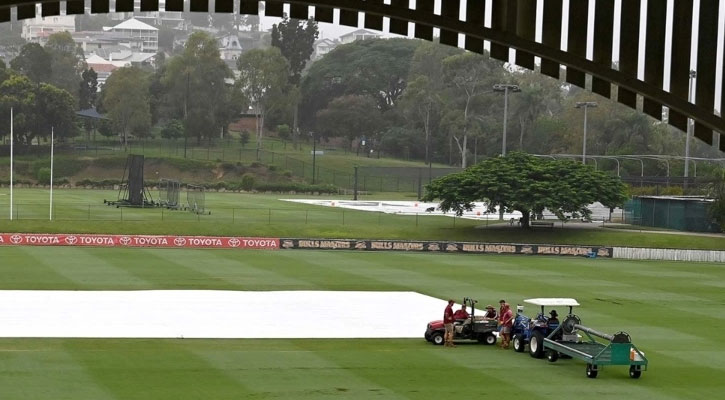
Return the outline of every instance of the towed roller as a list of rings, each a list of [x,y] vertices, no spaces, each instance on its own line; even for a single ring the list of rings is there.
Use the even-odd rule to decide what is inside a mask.
[[[643,369],[646,370],[648,362],[643,352],[639,351],[634,345],[629,334],[621,331],[614,334],[608,334],[582,325],[578,315],[569,315],[561,325],[544,340],[544,347],[547,351],[547,357],[550,362],[556,362],[561,354],[587,362],[586,376],[590,378],[596,378],[600,366],[609,365],[630,365],[629,375],[633,378],[639,378]],[[595,340],[594,337],[606,340],[606,344]],[[579,336],[577,332],[583,332],[586,338]]]

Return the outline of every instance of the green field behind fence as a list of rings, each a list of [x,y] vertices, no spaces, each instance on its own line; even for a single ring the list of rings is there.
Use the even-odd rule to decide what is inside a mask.
[[[185,211],[156,208],[120,208],[104,205],[103,200],[117,200],[118,191],[73,189],[55,190],[54,221],[49,221],[49,191],[45,189],[15,189],[14,221],[9,220],[9,189],[0,187],[0,232],[69,233],[179,234],[200,235],[373,239],[390,239],[447,240],[513,243],[581,244],[585,245],[707,249],[720,250],[725,249],[725,236],[704,236],[652,233],[630,230],[625,232],[594,225],[580,229],[570,229],[567,224],[557,222],[552,230],[527,230],[496,221],[471,220],[429,214],[405,215],[370,212],[281,201],[286,198],[326,199],[330,200],[351,199],[350,196],[317,196],[206,192],[206,208],[211,214],[199,215]],[[400,193],[381,193],[360,198],[367,200],[416,200]],[[180,198],[186,199],[183,191]]]
[[[560,360],[554,364],[514,352],[476,344],[462,344],[453,350],[431,345],[421,337],[407,340],[318,339],[314,340],[36,339],[0,338],[0,396],[3,400],[46,399],[100,400],[111,399],[318,399],[322,398],[389,399],[495,398],[559,399],[581,397],[636,400],[718,398],[725,390],[725,383],[719,378],[725,369],[725,354],[720,345],[725,338],[725,316],[722,305],[725,271],[720,264],[660,262],[637,262],[599,259],[374,252],[370,253],[280,250],[274,251],[0,247],[0,290],[133,290],[164,289],[415,291],[442,299],[469,296],[479,300],[479,307],[503,298],[514,304],[531,297],[574,297],[583,305],[575,311],[585,325],[610,334],[624,329],[649,359],[649,368],[638,381],[628,378],[627,367],[605,367],[594,381],[585,377],[585,365],[579,360]],[[391,304],[380,310],[380,318],[395,324],[395,314],[409,312]],[[284,323],[284,304],[269,304],[269,313],[280,313],[280,323]],[[320,329],[336,321],[320,320]],[[529,306],[527,315],[537,312]]]
[[[194,143],[189,143],[185,152],[183,140],[155,140],[132,142],[126,150],[114,142],[77,142],[69,143],[59,148],[56,154],[60,157],[122,157],[128,154],[139,154],[147,157],[168,158],[184,158],[192,160],[232,163],[240,163],[247,165],[257,162],[289,173],[308,182],[331,184],[343,189],[353,189],[355,185],[355,166],[360,167],[357,184],[360,191],[394,192],[404,192],[417,193],[432,179],[457,170],[441,165],[426,166],[422,161],[392,159],[392,158],[361,157],[343,148],[319,148],[316,157],[312,156],[312,145],[303,142],[296,147],[291,143],[274,139],[265,139],[263,148],[257,149],[249,144],[244,146],[237,140],[220,140],[206,146],[198,146]],[[48,158],[49,147],[45,153],[40,152],[32,156],[19,155],[18,160],[34,160]],[[9,163],[6,156],[0,162]],[[105,177],[118,179],[122,177]]]

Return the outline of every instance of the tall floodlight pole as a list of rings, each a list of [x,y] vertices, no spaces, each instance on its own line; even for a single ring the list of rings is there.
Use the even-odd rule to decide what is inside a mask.
[[[13,117],[13,109],[11,106],[10,120],[11,124],[10,131],[10,187],[10,204],[9,208],[10,212],[10,220],[13,221],[13,168],[14,146],[14,140]]]
[[[584,116],[583,139],[582,163],[586,165],[586,155],[587,133],[587,112],[588,108],[593,108],[597,107],[597,102],[577,102],[575,106],[577,108],[584,108]]]
[[[688,117],[686,138],[685,153],[684,178],[685,176],[684,184],[686,188],[687,184],[687,179],[689,176],[689,168],[690,148],[690,144],[693,133],[693,129],[694,121]],[[692,69],[689,73],[689,88],[688,101],[692,102],[693,93],[694,85],[694,80],[697,76],[697,72]]]
[[[49,220],[53,221],[52,220],[53,202],[53,185],[54,163],[54,129],[52,126],[51,131],[51,147],[50,170],[50,197],[49,204],[50,202],[49,209]]]
[[[503,127],[502,150],[501,155],[504,156],[506,155],[507,129],[508,98],[508,93],[511,92],[515,93],[521,91],[519,85],[509,84],[497,84],[492,87],[494,92],[504,92],[504,116]]]
[[[312,175],[312,183],[314,186],[316,179],[316,139],[314,133],[315,132],[310,132],[311,137],[312,135],[313,145],[313,152],[312,150],[313,157],[312,170],[313,168]]]

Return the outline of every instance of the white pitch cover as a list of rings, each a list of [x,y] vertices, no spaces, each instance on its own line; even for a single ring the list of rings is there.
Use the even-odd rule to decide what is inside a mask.
[[[152,290],[148,291],[0,291],[0,337],[133,338],[422,338],[427,323],[441,318],[447,301],[412,292],[312,291],[227,291],[204,290]]]

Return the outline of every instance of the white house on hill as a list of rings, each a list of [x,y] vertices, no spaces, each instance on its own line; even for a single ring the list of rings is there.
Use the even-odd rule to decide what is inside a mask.
[[[154,53],[158,51],[158,29],[152,26],[142,22],[134,18],[132,18],[113,27],[104,29],[121,34],[134,39],[140,39],[140,41],[133,41],[134,45],[140,47],[134,49],[143,52],[147,52]]]
[[[346,34],[339,37],[339,41],[343,44],[351,43],[357,40],[362,40],[377,39],[382,37],[381,33],[365,29],[359,29],[352,32]]]
[[[75,32],[75,17],[63,15],[43,17],[41,15],[41,4],[36,4],[36,14],[35,18],[26,19],[22,21],[22,28],[21,37],[29,42],[40,44],[44,46],[47,42],[49,36],[55,33],[67,31],[72,33]]]

